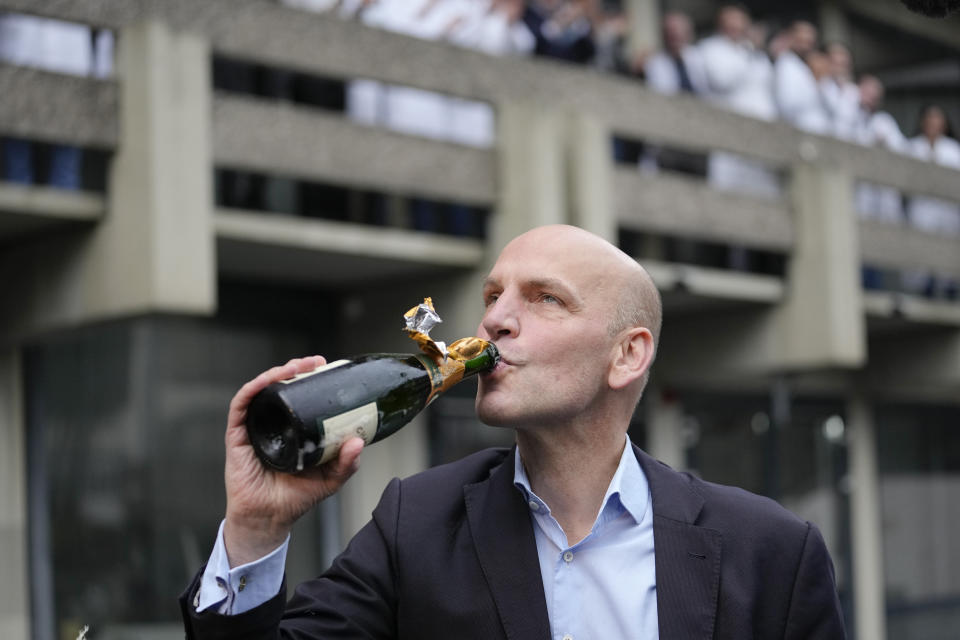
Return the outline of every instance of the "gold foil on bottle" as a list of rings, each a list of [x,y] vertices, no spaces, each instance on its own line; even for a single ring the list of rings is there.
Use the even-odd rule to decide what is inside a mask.
[[[431,297],[427,297],[421,304],[408,310],[404,315],[407,333],[417,344],[426,357],[419,357],[430,374],[432,388],[426,404],[432,402],[434,398],[462,380],[465,372],[465,361],[476,357],[487,347],[488,341],[475,337],[462,338],[447,346],[442,342],[434,341],[429,335],[429,331],[437,324],[442,322],[433,305]]]
[[[454,342],[447,347],[448,355],[455,359],[463,361],[472,359],[480,355],[488,346],[488,341],[475,337],[465,337]]]
[[[423,303],[408,310],[404,316],[408,336],[416,342],[421,350],[439,364],[442,360],[446,360],[447,352],[445,344],[434,341],[429,335],[430,330],[437,324],[442,322],[433,305],[431,297],[426,297]]]

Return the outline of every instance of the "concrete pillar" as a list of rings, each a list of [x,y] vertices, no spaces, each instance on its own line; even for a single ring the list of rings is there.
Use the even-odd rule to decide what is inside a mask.
[[[886,635],[884,566],[881,511],[875,423],[870,405],[862,396],[856,394],[848,400],[847,410],[848,426],[847,430],[849,470],[851,492],[850,499],[852,551],[854,610],[857,640],[885,640]]]
[[[564,127],[566,120],[562,115],[538,106],[515,104],[498,105],[498,143],[500,198],[490,224],[489,243],[491,262],[510,239],[536,226],[567,222],[566,173],[564,153]]]
[[[786,298],[774,315],[780,345],[773,365],[778,368],[797,369],[816,367],[860,367],[866,360],[866,330],[863,310],[857,228],[852,199],[852,177],[837,167],[802,163],[793,167],[791,188],[796,244],[788,266]],[[812,141],[810,153],[816,154]]]
[[[623,3],[627,11],[629,23],[628,50],[634,52],[654,51],[662,46],[660,0],[627,0]]]
[[[570,223],[592,232],[615,244],[617,243],[618,226],[614,210],[612,181],[613,161],[611,147],[611,132],[601,121],[588,115],[577,114],[570,117],[567,130],[566,161],[568,168],[568,192]]]
[[[684,440],[684,418],[682,406],[677,399],[658,386],[650,386],[644,391],[647,442],[646,451],[652,456],[676,469],[681,470],[686,468],[686,450]]]
[[[81,233],[57,234],[13,247],[0,260],[0,277],[12,287],[9,298],[19,303],[0,318],[0,336],[15,344],[26,335],[119,316],[155,312],[208,314],[214,310],[216,298],[216,271],[212,217],[209,49],[198,36],[173,33],[160,23],[148,23],[125,29],[118,40],[119,143],[111,162],[106,214],[94,229]]]
[[[3,578],[0,582],[0,638],[31,638],[28,568],[28,533],[26,487],[26,431],[23,404],[22,372],[18,351],[4,349],[0,354],[0,574]]]
[[[171,32],[166,25],[150,21],[124,30],[119,39],[117,74],[120,78],[120,145],[111,165],[107,220],[99,227],[90,250],[90,276],[87,291],[93,311],[107,314],[148,311],[211,313],[216,305],[216,271],[212,217],[212,155],[209,137],[211,105],[210,55],[207,43],[194,35]]]

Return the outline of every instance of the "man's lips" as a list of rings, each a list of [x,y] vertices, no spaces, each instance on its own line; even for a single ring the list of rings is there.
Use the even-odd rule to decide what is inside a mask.
[[[500,359],[496,366],[492,369],[484,374],[482,375],[492,375],[504,370],[509,367],[515,366],[513,362],[509,359],[503,356],[502,352],[500,358]]]

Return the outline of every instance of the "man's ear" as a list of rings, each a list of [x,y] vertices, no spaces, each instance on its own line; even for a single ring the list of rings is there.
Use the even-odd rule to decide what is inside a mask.
[[[615,346],[607,383],[613,389],[623,389],[644,376],[652,362],[655,348],[652,334],[648,329],[641,327],[635,327],[625,332]]]

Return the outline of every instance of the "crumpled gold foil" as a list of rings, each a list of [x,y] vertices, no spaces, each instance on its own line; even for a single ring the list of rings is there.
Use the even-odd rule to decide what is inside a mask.
[[[430,329],[443,322],[435,309],[431,297],[426,297],[422,303],[408,310],[404,316],[408,336],[416,342],[421,350],[439,365],[449,357],[458,361],[464,361],[475,357],[487,347],[487,341],[476,337],[461,338],[448,346],[443,342],[433,340],[429,335]]]
[[[442,321],[435,309],[432,302],[432,298],[426,297],[423,303],[408,310],[404,316],[408,336],[417,343],[421,351],[439,364],[446,359],[448,352],[446,346],[443,342],[434,341],[429,335],[430,330]]]

